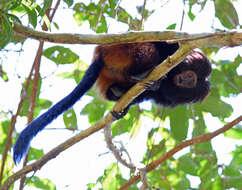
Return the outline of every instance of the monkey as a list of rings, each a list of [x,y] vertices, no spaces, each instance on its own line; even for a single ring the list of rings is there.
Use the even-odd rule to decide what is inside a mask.
[[[152,70],[169,56],[173,54],[178,48],[178,44],[169,44],[161,42],[154,42],[150,43],[145,43],[122,45],[99,46],[104,54],[105,62],[109,66],[112,62],[116,64],[106,70],[102,70],[100,75],[97,80],[96,85],[99,90],[99,94],[106,99],[112,101],[116,101],[134,85],[145,78]],[[148,86],[148,89],[129,104],[125,110],[121,113],[111,112],[118,119],[123,117],[126,113],[131,105],[147,100],[152,99],[158,104],[169,107],[174,107],[180,104],[184,104],[190,102],[194,103],[203,100],[209,93],[209,84],[208,77],[211,72],[211,66],[210,62],[201,50],[196,49],[191,52],[179,65],[174,68],[164,77],[158,81],[155,82],[155,85]],[[116,67],[118,63],[123,66],[122,64],[128,58],[128,60],[132,60],[132,64],[128,67],[125,66],[122,71],[119,66],[117,70]],[[96,52],[100,52],[98,48]]]
[[[93,85],[97,88],[100,96],[109,101],[117,101],[133,86],[138,82],[144,79],[154,68],[165,60],[169,56],[176,52],[179,47],[178,43],[169,44],[166,42],[144,42],[140,43],[135,43],[108,45],[98,45],[95,49],[91,65],[89,66],[82,79],[72,92],[58,102],[41,115],[28,124],[28,125],[20,134],[13,148],[13,157],[15,164],[19,163],[28,150],[31,140],[52,121],[75,104]],[[112,112],[113,116],[119,119],[125,115],[131,105],[139,103],[145,100],[154,100],[155,103],[170,107],[174,107],[178,105],[192,102],[193,103],[203,100],[209,93],[209,83],[208,78],[211,71],[211,66],[209,61],[203,53],[199,50],[193,50],[179,65],[174,68],[165,76],[157,81],[152,81],[152,84],[147,84],[145,91],[133,100],[123,112],[119,113]]]
[[[147,90],[135,99],[131,104],[142,102],[142,101],[152,99],[155,103],[160,104],[167,107],[174,107],[178,105],[182,105],[182,104],[199,102],[203,101],[208,95],[210,90],[209,87],[210,87],[209,76],[211,72],[211,66],[210,62],[201,50],[192,50],[192,52],[178,65],[169,72],[167,74],[164,78],[160,79],[159,88],[155,90]]]

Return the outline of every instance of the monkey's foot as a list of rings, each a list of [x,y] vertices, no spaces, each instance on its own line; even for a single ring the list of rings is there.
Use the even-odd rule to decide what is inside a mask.
[[[124,117],[127,113],[129,109],[129,107],[126,107],[125,109],[119,112],[113,111],[111,111],[112,116],[117,120],[118,120]]]

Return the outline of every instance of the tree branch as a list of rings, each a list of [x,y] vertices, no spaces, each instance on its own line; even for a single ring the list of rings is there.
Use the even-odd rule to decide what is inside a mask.
[[[219,47],[226,46],[237,46],[242,45],[242,31],[232,31],[211,33],[189,34],[184,32],[166,31],[161,32],[157,31],[151,32],[144,31],[140,32],[135,32],[133,31],[121,34],[78,34],[60,33],[56,33],[42,32],[34,30],[14,22],[14,31],[15,35],[21,36],[27,38],[32,38],[38,40],[42,40],[48,42],[68,44],[100,44],[129,43],[151,41],[163,41],[172,40],[172,42],[184,41],[185,40],[193,41],[199,39],[205,39],[203,38],[209,39],[205,45],[206,46],[215,46]]]
[[[162,163],[173,156],[176,153],[186,147],[192,145],[210,141],[213,138],[222,133],[223,133],[242,121],[242,115],[240,116],[231,122],[225,125],[221,128],[213,132],[201,135],[190,140],[188,140],[184,141],[173,148],[169,151],[164,154],[156,160],[147,165],[144,169],[145,172],[149,172],[153,170],[157,167]],[[132,178],[119,189],[121,190],[125,190],[127,189],[133,184],[139,180],[141,176],[138,174]]]
[[[107,146],[108,147],[111,152],[112,150],[113,155],[115,156],[116,160],[122,164],[126,167],[132,170],[135,170],[136,168],[136,167],[130,160],[129,164],[124,158],[123,160],[121,153],[123,152],[119,150],[118,150],[114,144],[113,145],[112,137],[111,126],[109,125],[104,128],[104,133],[105,139]]]

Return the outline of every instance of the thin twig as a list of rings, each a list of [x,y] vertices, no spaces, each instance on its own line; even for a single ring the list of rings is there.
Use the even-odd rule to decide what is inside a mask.
[[[37,95],[38,87],[38,82],[40,77],[40,73],[39,73],[41,57],[43,49],[44,42],[41,41],[39,45],[35,59],[33,65],[35,65],[35,69],[34,78],[32,88],[31,101],[29,106],[28,123],[30,123],[33,119],[34,112],[36,99]],[[24,183],[26,178],[24,175],[22,179],[21,177],[19,189],[22,190],[24,187]],[[24,160],[23,165],[23,167],[25,167],[27,163],[28,157],[28,153],[27,153]]]
[[[17,117],[19,114],[23,105],[23,102],[25,98],[25,95],[21,94],[21,98],[19,103],[18,106],[17,110],[15,114],[12,118],[11,120],[11,124],[10,128],[6,141],[6,145],[4,150],[2,159],[0,160],[2,161],[1,164],[0,179],[0,183],[1,185],[3,173],[5,165],[7,154],[12,144],[11,145],[12,137],[13,133]],[[27,79],[26,85],[24,87],[23,92],[24,94],[27,90],[30,84],[31,78],[34,70],[35,64],[33,64]]]
[[[28,123],[30,123],[33,119],[34,111],[36,103],[37,93],[38,89],[38,85],[40,77],[40,69],[41,57],[43,52],[44,42],[42,41],[40,41],[36,56],[34,60],[35,70],[31,94],[31,101],[29,106]],[[49,6],[46,10],[45,13],[50,21],[50,22],[52,21],[58,7],[60,3],[60,0],[58,0],[53,10],[52,14],[50,14],[52,3],[54,1],[51,1]],[[20,181],[20,184],[19,189],[22,190],[24,187],[26,176],[23,176]],[[48,28],[45,22],[44,22],[42,26],[42,30],[47,32]],[[23,165],[23,167],[25,167],[27,163],[28,159],[28,153],[27,153],[24,160]]]
[[[122,157],[119,150],[116,147],[113,143],[112,138],[111,129],[110,125],[109,125],[104,128],[104,130],[105,140],[108,148],[112,151],[114,156],[115,156],[116,160],[128,168],[132,170],[135,170],[136,168],[133,163],[129,163],[125,160]]]
[[[140,21],[139,31],[140,30],[142,30],[144,19],[146,7],[147,0],[144,0],[143,8],[141,9],[143,9],[142,12],[142,17]]]
[[[183,0],[184,6],[183,7],[182,16],[181,20],[180,31],[182,31],[183,23],[184,23],[185,9],[185,0]]]

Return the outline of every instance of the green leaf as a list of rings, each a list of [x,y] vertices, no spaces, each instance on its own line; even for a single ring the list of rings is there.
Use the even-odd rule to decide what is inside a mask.
[[[232,160],[230,164],[232,166],[236,168],[241,171],[242,169],[242,146],[237,146],[235,151],[232,152],[233,159]]]
[[[21,20],[16,16],[12,14],[7,14],[7,15],[12,21],[17,22],[20,24],[21,24]]]
[[[54,22],[53,23],[55,27],[55,28],[59,30],[59,27],[58,23]]]
[[[28,177],[26,181],[28,181],[28,185],[34,187],[41,189],[56,190],[56,187],[54,183],[48,179],[42,179],[36,176],[33,176],[29,178]]]
[[[107,31],[107,25],[106,20],[104,16],[102,16],[99,23],[97,25],[96,29],[96,33],[106,33]]]
[[[49,19],[47,15],[45,13],[42,17],[43,20],[48,29],[52,28],[51,27],[51,24]]]
[[[228,166],[227,165],[223,171],[223,174],[226,176],[240,176],[240,173],[239,168],[237,168],[231,165]]]
[[[0,76],[6,83],[8,81],[8,77],[7,73],[3,70],[2,65],[0,65]]]
[[[41,110],[50,108],[50,107],[52,104],[52,102],[48,100],[44,99],[39,99],[39,97],[37,97],[35,108],[34,113],[34,117],[36,118],[39,114]]]
[[[239,25],[239,20],[237,12],[232,3],[230,0],[215,0],[215,7],[216,15],[220,21],[223,26],[229,29],[232,29],[237,28],[235,27]]]
[[[129,110],[129,111],[123,118],[112,125],[112,135],[115,136],[122,134],[126,132],[131,132],[132,134],[132,129],[134,130],[138,128],[139,128],[140,125],[138,125],[140,114],[138,112],[137,106],[132,106]]]
[[[148,182],[153,185],[153,186],[158,187],[163,190],[167,190],[171,189],[171,183],[169,179],[167,179],[167,176],[170,175],[170,176],[175,173],[174,170],[172,170],[164,163],[160,165],[157,169],[147,174],[148,178]]]
[[[101,189],[105,190],[118,189],[122,186],[121,185],[125,183],[126,181],[126,180],[122,178],[120,170],[117,163],[112,163],[111,165],[106,168],[103,175],[102,176],[98,178],[97,183],[100,183]],[[90,185],[89,188],[90,190]],[[93,186],[92,184],[91,186]]]
[[[167,149],[165,145],[166,141],[164,140],[163,140],[157,144],[154,144],[154,139],[149,138],[147,142],[148,145],[149,143],[150,149],[149,147],[149,151],[147,151],[147,153],[144,157],[144,161],[145,159],[149,160],[150,158],[154,159],[158,159],[161,155],[165,153]]]
[[[45,0],[43,4],[43,5],[42,9],[38,4],[36,7],[36,8],[38,11],[40,16],[43,17],[44,16],[46,11],[51,5],[51,0]]]
[[[121,7],[117,7],[117,11],[115,16],[114,14],[114,18],[117,17],[118,21],[120,21],[124,23],[128,23],[126,24],[132,23],[134,19],[132,17],[126,10]]]
[[[206,130],[206,126],[203,115],[201,112],[199,113],[195,110],[197,109],[194,109],[196,116],[199,116],[195,119],[194,124],[194,128],[192,134],[192,136],[193,138],[198,136],[204,134]]]
[[[213,148],[212,147],[211,142],[203,142],[205,143],[200,143],[195,145],[194,147],[194,151],[197,153],[201,154],[202,155],[204,154],[205,155],[209,154],[213,152]]]
[[[28,161],[34,160],[38,160],[44,155],[44,151],[42,150],[36,149],[31,147],[29,150],[28,157]]]
[[[1,49],[5,46],[10,42],[12,36],[13,28],[12,23],[10,21],[8,16],[4,13],[1,13],[0,11],[1,30],[0,31],[0,49]]]
[[[169,30],[174,30],[176,27],[176,23],[170,25],[166,28]]]
[[[211,88],[211,92],[209,96],[200,104],[196,104],[194,105],[195,109],[199,112],[208,112],[212,114],[213,116],[221,118],[225,118],[230,116],[232,114],[233,110],[232,106],[229,104],[228,104],[221,100],[219,95],[217,89],[213,88]]]
[[[119,5],[119,1],[115,0],[116,1],[109,1],[109,3],[110,4],[106,5],[105,9],[104,9],[106,14],[112,18],[113,18],[119,21],[129,25],[133,23],[135,19],[123,8],[120,6],[116,6]],[[109,5],[111,6],[108,6]]]
[[[68,6],[69,7],[73,5],[73,0],[64,0],[64,1]]]
[[[178,159],[178,167],[186,173],[194,176],[197,176],[197,172],[199,167],[194,161],[192,157],[192,155],[193,154],[190,153],[186,154],[182,156]]]
[[[237,125],[235,126],[229,130],[224,133],[225,137],[228,137],[234,139],[242,139],[242,125]]]
[[[9,177],[13,175],[14,171],[14,163],[12,157],[12,155],[8,153],[5,161],[4,169],[2,177],[2,181],[5,182],[8,178],[9,180]],[[9,188],[9,190],[13,190],[13,188]]]
[[[103,116],[105,112],[107,109],[107,104],[103,101],[100,99],[95,98],[92,102],[89,103],[82,109],[81,114],[88,115],[88,121],[92,124],[96,123],[98,121],[103,118]]]
[[[117,181],[114,177],[116,175],[120,172],[118,168],[118,167],[117,163],[112,163],[114,164],[110,164],[112,165],[110,166],[105,170],[104,179],[102,183],[103,188],[104,190],[113,189],[118,189],[119,185]]]
[[[1,121],[0,124],[0,138],[1,136],[0,141],[0,151],[2,154],[4,150],[6,145],[6,140],[9,133],[9,130],[11,125],[10,120],[4,120],[6,121]]]
[[[11,0],[7,1],[7,0],[4,2],[8,2],[6,10],[10,10],[14,9],[19,6],[21,5],[21,1],[23,0]]]
[[[236,95],[240,93],[242,86],[242,76],[238,74],[238,68],[240,65],[242,61],[242,57],[238,56],[233,60],[235,61],[225,60],[218,61],[218,65],[220,65],[215,69],[213,69],[213,71],[211,75],[211,83],[213,88],[217,88],[217,89],[220,95],[227,97],[228,97],[235,94]]]
[[[23,4],[22,5],[23,7],[27,13],[29,20],[30,23],[35,29],[37,25],[37,14],[34,8],[33,7],[29,7]]]
[[[177,184],[174,185],[174,189],[185,190],[190,189],[190,182],[186,176],[182,177],[181,177]]]
[[[92,190],[95,186],[96,188],[96,184],[94,183],[88,183],[87,186],[88,189],[86,190]]]
[[[177,106],[176,108],[172,109],[169,110],[170,123],[171,129],[171,133],[174,138],[179,141],[183,140],[187,137],[188,127],[189,126],[188,119],[189,119],[188,114],[188,110],[186,106]]]
[[[75,12],[74,17],[75,21],[80,25],[85,21],[88,21],[90,25],[90,28],[99,33],[102,32],[107,32],[107,26],[106,19],[103,15],[103,6],[105,6],[105,4],[100,1],[101,2],[96,5],[95,3],[91,2],[90,4],[86,5],[83,3],[79,3],[75,4],[74,9]]]
[[[198,189],[221,189],[221,184],[220,177],[218,173],[218,168],[216,164],[218,160],[214,160],[213,154],[208,154],[206,155],[200,156],[196,156],[196,159],[200,161],[198,162],[200,166],[198,172],[201,182]],[[215,179],[217,180],[215,186]]]
[[[242,187],[242,176],[240,175],[241,176],[226,177],[224,179],[223,184],[225,184],[225,188],[227,189],[232,188],[241,189]]]
[[[190,5],[188,15],[191,20],[193,21],[195,18],[197,16],[192,13],[192,7]]]
[[[211,190],[224,190],[224,186],[223,181],[221,177],[222,176],[217,175],[216,177],[215,175],[213,182],[212,181],[212,186]]]
[[[74,109],[71,109],[67,111],[63,114],[63,118],[66,128],[73,130],[77,129],[77,119],[76,115],[74,111]]]
[[[68,48],[66,48],[62,46],[54,46],[45,50],[43,53],[44,56],[53,61],[57,64],[69,64],[75,62],[77,59],[78,61],[79,56],[72,51]]]

